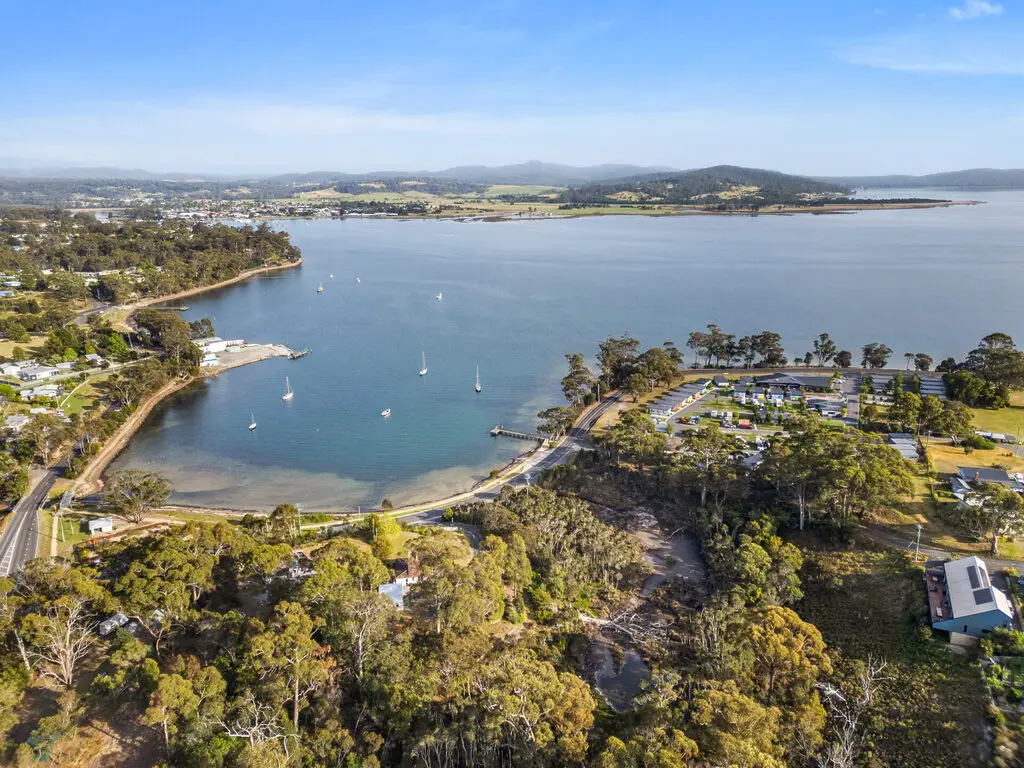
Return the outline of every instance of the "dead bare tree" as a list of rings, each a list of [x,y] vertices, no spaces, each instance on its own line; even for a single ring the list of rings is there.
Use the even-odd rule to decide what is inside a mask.
[[[859,728],[860,718],[869,709],[880,686],[888,679],[884,673],[888,662],[869,656],[863,667],[858,670],[855,681],[856,690],[854,694],[846,695],[833,683],[819,683],[818,687],[827,703],[832,724],[832,740],[827,744],[819,758],[820,768],[854,768],[862,740]]]
[[[664,636],[669,624],[664,620],[645,617],[636,611],[625,611],[609,619],[603,619],[579,613],[579,617],[582,622],[596,625],[602,628],[621,633],[635,642],[660,638]]]
[[[281,724],[278,712],[274,707],[258,701],[251,691],[246,693],[245,698],[238,702],[234,710],[234,717],[229,721],[218,719],[213,721],[230,737],[245,739],[251,747],[258,747],[270,741],[280,741],[286,755],[289,756],[289,740],[296,738],[295,734],[287,734]]]
[[[30,659],[42,676],[53,679],[69,690],[73,685],[75,672],[80,662],[98,640],[87,612],[87,600],[74,596],[66,596],[48,604],[44,613],[29,614],[25,619],[22,630],[29,647],[25,648],[26,665]]]

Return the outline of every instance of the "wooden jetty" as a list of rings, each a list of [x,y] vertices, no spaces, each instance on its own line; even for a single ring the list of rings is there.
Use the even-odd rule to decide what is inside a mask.
[[[188,311],[191,307],[187,305],[176,305],[168,306],[156,306],[151,308],[161,311],[180,312]]]
[[[513,430],[506,429],[499,424],[490,430],[491,437],[505,436],[518,439],[543,442],[546,438],[540,435]]]

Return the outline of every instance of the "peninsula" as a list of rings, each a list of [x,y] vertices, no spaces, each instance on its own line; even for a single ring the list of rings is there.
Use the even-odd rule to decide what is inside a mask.
[[[499,168],[455,168],[437,172],[350,174],[324,172],[232,181],[167,181],[129,178],[81,180],[70,190],[67,184],[53,179],[0,179],[0,201],[54,204],[78,210],[94,210],[125,219],[162,218],[201,221],[222,219],[249,220],[296,218],[377,217],[469,219],[492,221],[513,219],[615,215],[673,216],[690,215],[789,215],[797,213],[835,213],[957,205],[965,203],[919,196],[886,199],[856,196],[853,186],[779,172],[725,165],[687,171],[629,166],[566,167],[539,162]]]

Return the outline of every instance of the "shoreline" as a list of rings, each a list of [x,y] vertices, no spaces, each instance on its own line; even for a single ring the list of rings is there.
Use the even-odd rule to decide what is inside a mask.
[[[302,265],[304,260],[300,257],[297,261],[261,267],[245,271],[234,277],[212,284],[189,289],[172,294],[142,299],[130,304],[110,307],[114,309],[120,308],[128,310],[125,323],[137,309],[183,298],[214,290],[247,280],[258,275],[275,271],[294,268]]]
[[[103,487],[102,476],[107,468],[125,448],[131,439],[158,404],[171,395],[187,387],[202,377],[191,377],[186,380],[177,380],[170,382],[143,400],[132,414],[115,432],[74,481],[72,486],[75,498],[96,493]]]
[[[287,357],[292,351],[282,345],[258,345],[264,348],[265,354],[236,361],[201,371],[195,376],[170,382],[143,400],[127,420],[120,426],[72,484],[75,497],[94,494],[103,487],[103,475],[109,466],[125,448],[156,406],[172,395],[193,384],[228,370],[275,357]],[[294,262],[267,266],[245,271],[234,277],[211,285],[194,288],[168,295],[148,298],[122,307],[128,310],[123,322],[127,323],[136,310],[155,304],[171,301],[242,282],[260,274],[297,267],[304,261],[300,258]]]
[[[127,446],[131,439],[142,426],[157,405],[183,389],[201,381],[212,378],[225,371],[277,357],[287,357],[291,351],[283,345],[267,344],[269,345],[255,345],[261,348],[257,356],[248,356],[213,368],[201,369],[199,374],[184,380],[172,381],[143,400],[132,414],[118,429],[95,457],[86,466],[73,485],[76,497],[97,493],[103,486],[103,475],[109,466]]]
[[[404,221],[427,220],[494,223],[510,221],[534,221],[611,216],[670,217],[711,216],[741,216],[746,217],[812,215],[847,215],[862,212],[904,210],[916,210],[981,205],[986,202],[981,200],[937,200],[925,202],[888,203],[883,199],[860,205],[838,202],[819,206],[799,206],[767,207],[756,210],[706,210],[701,208],[680,206],[663,208],[653,207],[649,210],[631,209],[623,210],[583,206],[584,210],[547,210],[533,213],[497,210],[477,210],[451,211],[434,214],[404,214],[396,213],[364,214],[360,213],[333,215],[328,217],[312,215],[292,216],[283,215],[251,216],[246,222],[301,221],[336,221],[348,219],[371,219]],[[245,277],[241,276],[204,288],[193,289],[169,296],[137,303],[141,306],[182,297],[230,284]],[[265,271],[296,266],[302,262],[301,258],[297,263],[265,268],[244,273],[246,277]]]

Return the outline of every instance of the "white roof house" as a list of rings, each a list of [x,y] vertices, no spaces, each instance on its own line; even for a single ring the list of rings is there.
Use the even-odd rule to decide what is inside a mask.
[[[4,426],[17,432],[19,431],[30,422],[29,416],[22,414],[15,414],[5,418]]]
[[[934,627],[958,634],[980,637],[994,629],[1012,627],[1014,612],[1006,595],[992,584],[984,561],[976,557],[968,557],[945,563],[943,584],[945,609],[941,614],[942,621],[933,621]]]
[[[30,389],[22,392],[23,396],[29,399],[33,399],[43,397],[55,398],[60,394],[61,388],[56,384],[49,384],[36,387]]]
[[[7,376],[16,376],[21,369],[23,365],[13,362],[0,364],[0,374]]]
[[[24,381],[34,381],[49,378],[60,372],[57,368],[50,366],[30,366],[21,369],[16,375]]]
[[[995,609],[1010,615],[1011,611],[1007,597],[999,590],[991,586],[985,562],[976,557],[968,557],[945,564],[947,590],[954,617],[964,617],[986,612]]]
[[[101,533],[107,533],[113,531],[113,521],[112,516],[105,516],[107,517],[94,518],[87,521],[87,529],[90,534]]]

